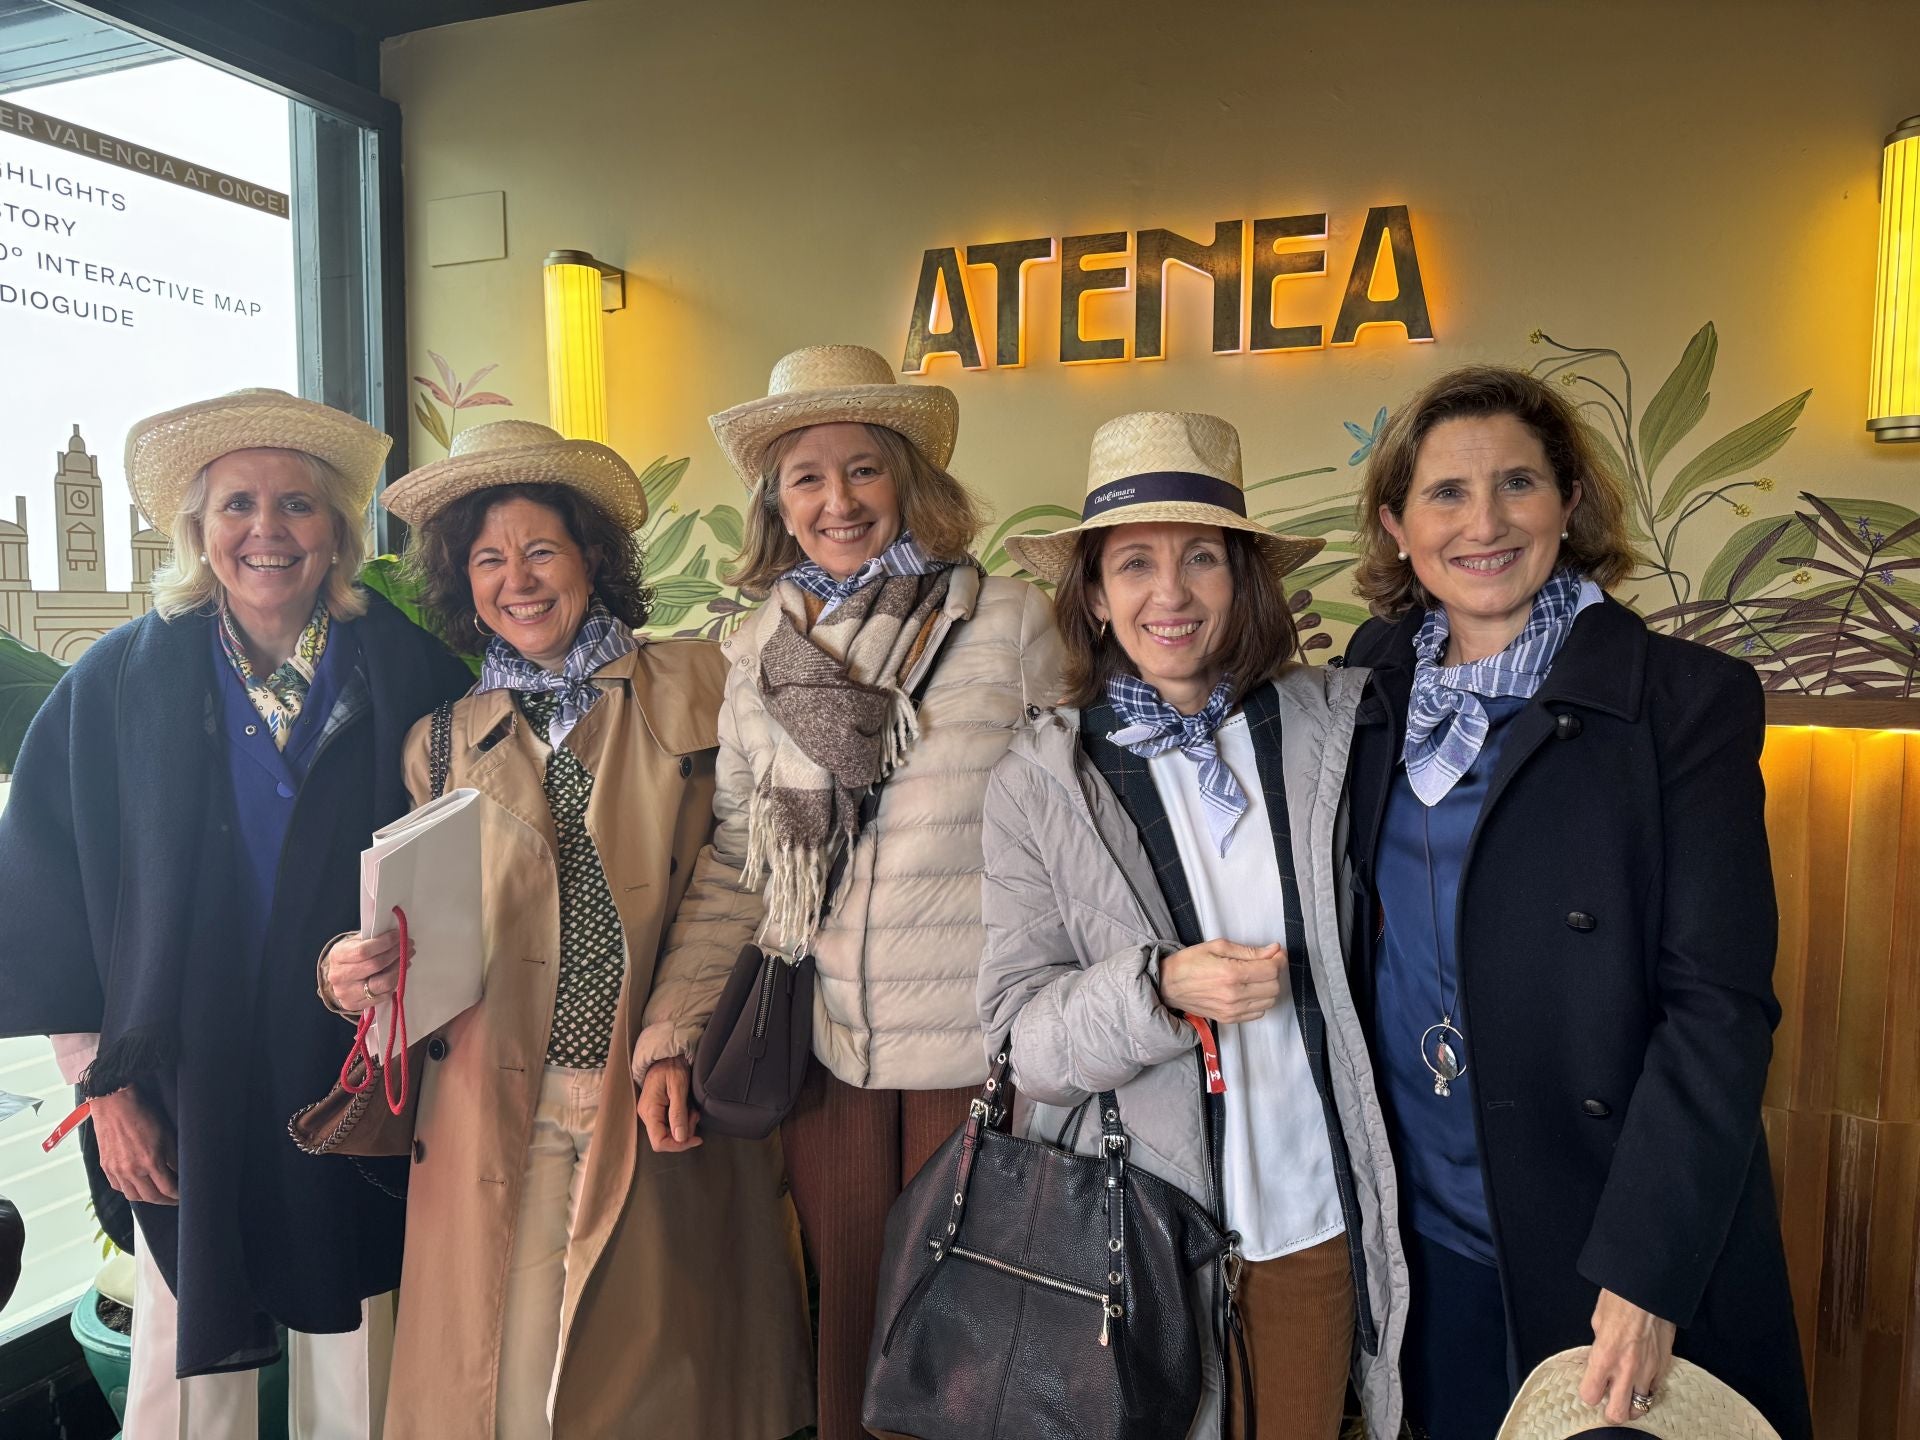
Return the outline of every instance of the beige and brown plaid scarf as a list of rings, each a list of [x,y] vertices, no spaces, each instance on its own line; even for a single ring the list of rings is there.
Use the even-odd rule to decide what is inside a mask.
[[[771,601],[783,610],[760,654],[758,687],[768,711],[780,728],[773,759],[759,779],[750,809],[749,847],[743,876],[751,883],[763,876],[767,915],[761,937],[772,937],[788,955],[798,955],[811,940],[827,901],[826,887],[837,845],[851,846],[858,832],[860,799],[898,766],[919,733],[915,708],[903,685],[945,605],[954,566],[944,566],[927,574],[890,576],[860,590],[810,626],[808,599],[798,586],[781,584]]]

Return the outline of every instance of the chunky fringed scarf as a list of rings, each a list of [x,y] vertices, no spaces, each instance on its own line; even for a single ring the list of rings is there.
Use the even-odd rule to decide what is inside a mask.
[[[901,762],[919,733],[915,707],[903,685],[945,605],[953,566],[943,565],[925,574],[888,576],[860,589],[808,627],[805,593],[792,584],[779,586],[772,601],[782,612],[761,652],[757,685],[767,709],[780,728],[773,758],[759,779],[750,807],[748,853],[743,877],[751,884],[763,878],[767,915],[760,935],[796,956],[810,943],[828,901],[827,883],[838,845],[851,846],[858,834],[860,800]]]

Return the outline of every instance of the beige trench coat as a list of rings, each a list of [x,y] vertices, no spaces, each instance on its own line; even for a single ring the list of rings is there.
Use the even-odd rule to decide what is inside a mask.
[[[764,1440],[793,1433],[812,1416],[808,1323],[796,1221],[786,1196],[779,1144],[707,1138],[703,1146],[681,1154],[655,1154],[641,1132],[627,1056],[663,934],[711,831],[717,717],[727,666],[718,648],[703,641],[650,642],[596,674],[605,694],[568,737],[596,779],[587,817],[627,939],[628,971],[604,1075],[601,1103],[568,1251],[554,1420],[558,1440],[679,1436]],[[388,1440],[492,1437],[507,1271],[556,993],[559,929],[554,829],[542,784],[546,751],[502,690],[467,697],[456,706],[449,785],[482,792],[487,983],[483,1002],[449,1023],[428,1047],[417,1118],[387,1429]],[[427,720],[407,740],[407,781],[417,804],[428,795]]]

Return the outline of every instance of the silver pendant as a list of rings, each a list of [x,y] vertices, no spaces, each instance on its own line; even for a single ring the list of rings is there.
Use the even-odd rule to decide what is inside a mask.
[[[1443,1098],[1451,1096],[1451,1082],[1465,1073],[1454,1043],[1465,1039],[1459,1030],[1452,1025],[1449,1016],[1423,1032],[1420,1043],[1423,1062],[1434,1077],[1434,1094]]]

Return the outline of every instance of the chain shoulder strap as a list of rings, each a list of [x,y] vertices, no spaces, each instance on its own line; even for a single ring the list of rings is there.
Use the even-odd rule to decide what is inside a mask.
[[[429,742],[429,772],[431,787],[431,798],[438,799],[444,794],[450,772],[452,740],[452,721],[454,702],[445,700],[432,713]]]

